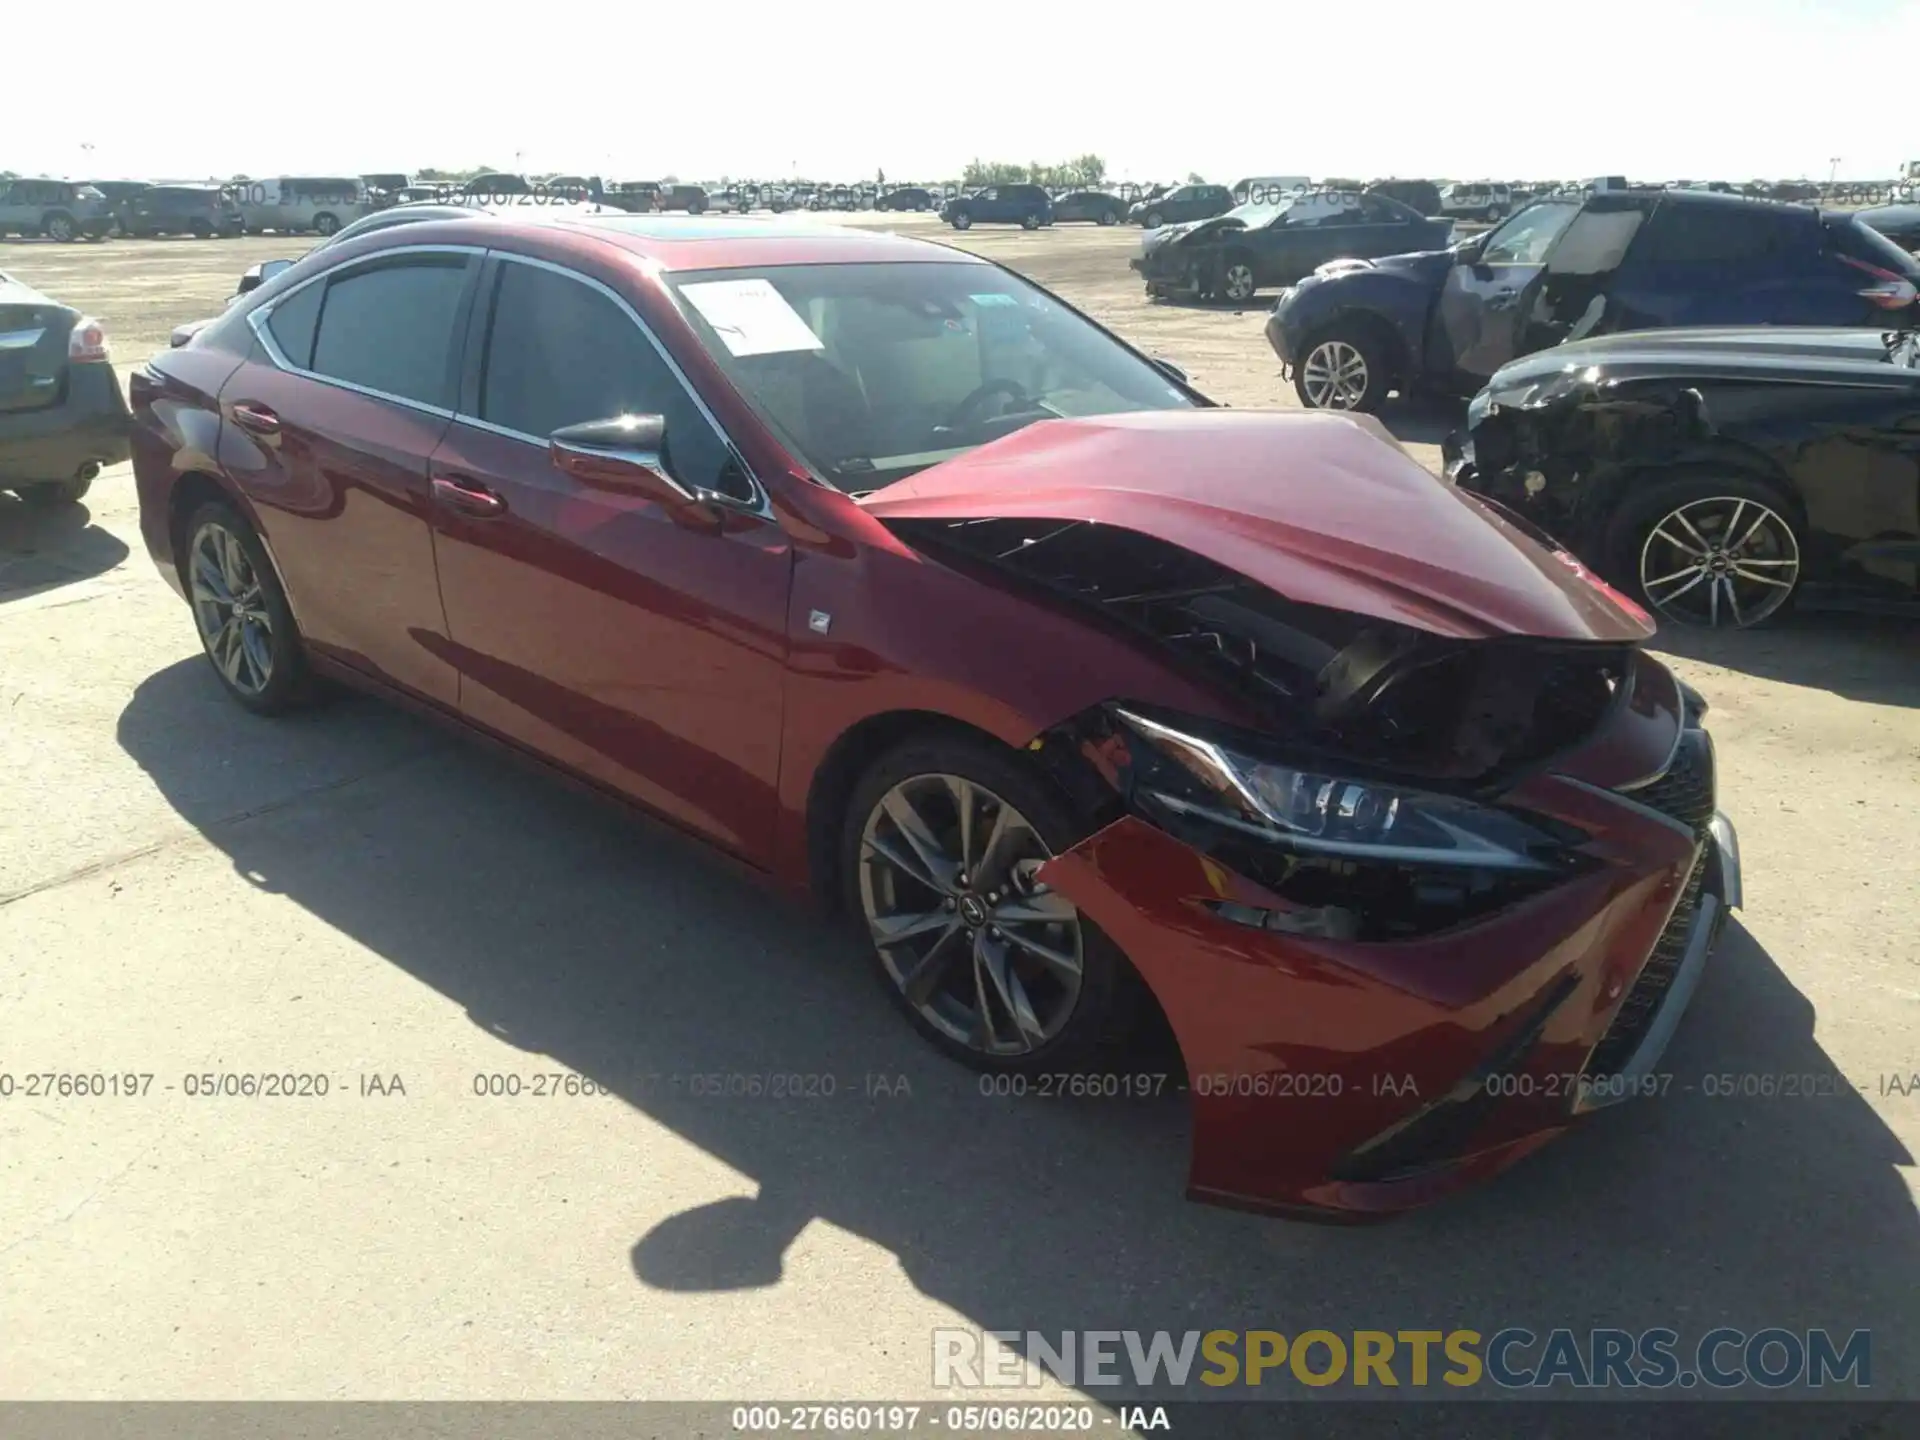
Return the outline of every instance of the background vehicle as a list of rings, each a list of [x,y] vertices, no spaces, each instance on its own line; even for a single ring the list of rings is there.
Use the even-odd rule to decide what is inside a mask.
[[[112,366],[106,336],[98,321],[54,300],[10,276],[0,272],[0,489],[11,489],[30,505],[49,506],[78,502],[102,467],[127,459],[129,452],[127,406]]]
[[[981,188],[968,195],[949,200],[941,210],[941,218],[958,230],[966,230],[976,223],[1018,224],[1029,231],[1053,223],[1052,201],[1041,186],[1030,184],[1006,184]]]
[[[1115,225],[1126,216],[1128,207],[1119,197],[1109,192],[1098,190],[1074,190],[1055,197],[1052,201],[1053,218],[1056,223],[1071,222],[1090,222],[1105,226]]]
[[[359,178],[369,192],[381,192],[390,195],[406,189],[414,184],[412,176],[403,172],[378,172],[361,175]]]
[[[1379,406],[1389,390],[1425,387],[1472,395],[1508,360],[1566,341],[1621,330],[1763,324],[1885,327],[1914,297],[1920,263],[1847,213],[1690,191],[1624,191],[1537,201],[1491,232],[1448,251],[1389,257],[1340,275],[1312,275],[1280,297],[1266,327],[1269,342],[1292,371],[1303,404],[1365,410]]]
[[[1441,199],[1439,187],[1430,181],[1413,179],[1386,179],[1376,181],[1366,189],[1370,193],[1383,195],[1404,205],[1425,217],[1441,215]]]
[[[1233,196],[1225,185],[1189,184],[1176,187],[1160,197],[1141,200],[1129,208],[1127,220],[1151,229],[1162,226],[1206,219],[1227,213],[1234,205]]]
[[[241,235],[245,228],[242,213],[234,195],[218,186],[155,185],[121,203],[116,215],[121,232],[131,236],[192,235],[199,238]]]
[[[365,184],[358,176],[338,177],[284,176],[236,183],[229,187],[239,205],[242,220],[249,231],[329,235],[373,210]]]
[[[1144,276],[1149,296],[1184,295],[1246,302],[1261,288],[1294,283],[1324,263],[1344,257],[1370,258],[1444,247],[1455,229],[1452,220],[1426,219],[1399,202],[1371,193],[1310,191],[1273,205],[1242,205],[1222,217],[1149,231],[1132,266]]]
[[[525,176],[501,172],[489,172],[474,176],[460,185],[460,193],[463,198],[484,200],[493,197],[532,194],[534,189]]]
[[[607,187],[604,198],[604,203],[612,204],[631,213],[644,213],[656,209],[661,187],[655,182],[647,181],[619,181]]]
[[[1712,748],[1667,670],[1643,652],[1646,618],[1352,417],[1221,411],[1068,306],[997,265],[896,236],[752,226],[683,246],[672,224],[456,220],[329,247],[133,374],[134,465],[145,546],[189,611],[217,685],[257,714],[292,709],[321,675],[391,696],[525,752],[661,817],[862,926],[876,983],[931,1046],[982,1073],[1057,1074],[1114,1053],[1154,995],[1193,1076],[1249,1074],[1262,1092],[1316,1064],[1343,1082],[1284,1109],[1194,1085],[1192,1194],[1237,1204],[1379,1214],[1424,1202],[1529,1153],[1570,1121],[1570,1107],[1481,1089],[1456,1111],[1461,1074],[1649,1073],[1739,892],[1731,831],[1716,814]],[[1370,1079],[1387,1063],[1414,1082],[1384,1098]],[[1686,784],[1609,793],[1677,766]]]
[[[10,181],[0,180],[0,235],[43,236],[60,242],[105,238],[113,229],[112,205],[103,194],[89,184],[62,180],[38,179],[15,179]]]
[[[546,178],[539,187],[539,193],[544,196],[579,203],[598,202],[605,193],[604,185],[599,176],[557,175]]]
[[[1909,203],[1877,206],[1856,211],[1854,217],[1909,252],[1920,251],[1920,204]]]
[[[894,188],[879,196],[875,203],[875,208],[884,211],[925,211],[937,208],[938,202],[932,193],[923,186],[904,186]]]
[[[1582,341],[1515,361],[1497,371],[1470,408],[1467,434],[1448,440],[1449,471],[1467,489],[1493,496],[1550,532],[1668,621],[1736,628],[1767,623],[1799,600],[1920,614],[1920,489],[1910,457],[1920,404],[1920,333],[1768,328],[1642,332]]]
[[[1288,198],[1292,193],[1313,188],[1311,177],[1303,175],[1250,176],[1232,185],[1230,193],[1235,205],[1252,204],[1271,204]]]
[[[1498,221],[1509,213],[1513,204],[1510,187],[1506,185],[1477,182],[1449,184],[1440,190],[1440,213],[1451,218],[1484,221]]]
[[[126,200],[151,188],[151,182],[136,180],[95,180],[82,182],[106,197],[110,217],[117,217],[119,206]]]
[[[661,186],[657,203],[659,209],[668,211],[681,210],[694,215],[704,214],[711,206],[711,198],[706,190],[697,184],[676,183]]]

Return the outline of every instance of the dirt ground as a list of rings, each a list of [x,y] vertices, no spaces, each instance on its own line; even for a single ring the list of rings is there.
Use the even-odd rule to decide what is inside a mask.
[[[103,476],[82,512],[47,520],[0,496],[0,1090],[0,1319],[0,1395],[19,1397],[928,1397],[933,1327],[1245,1329],[1656,1326],[1872,1330],[1874,1396],[1920,1398],[1920,1236],[1913,1154],[1920,1137],[1920,654],[1913,625],[1811,615],[1761,635],[1662,635],[1656,647],[1710,699],[1726,807],[1741,828],[1747,893],[1669,1056],[1670,1096],[1609,1111],[1484,1190],[1381,1229],[1322,1230],[1195,1207],[1180,1199],[1186,1129],[1181,1105],[994,1102],[906,1033],[843,944],[683,847],[384,707],[352,700],[285,724],[254,720],[220,698],[177,603],[142,552],[125,467]],[[1293,403],[1261,334],[1264,312],[1146,304],[1127,265],[1137,230],[940,232],[1034,276],[1236,407]],[[221,303],[246,265],[311,243],[259,236],[242,240],[0,244],[0,266],[100,317],[125,369]],[[693,1097],[672,1076],[773,1071],[837,1075],[838,1097],[810,1108]],[[246,1070],[328,1075],[325,1099],[188,1098],[188,1076]],[[41,1071],[155,1075],[140,1096],[23,1098],[20,1077]],[[585,1076],[601,1094],[536,1100],[486,1095],[488,1076]],[[1430,464],[1454,412],[1395,406],[1383,418]]]

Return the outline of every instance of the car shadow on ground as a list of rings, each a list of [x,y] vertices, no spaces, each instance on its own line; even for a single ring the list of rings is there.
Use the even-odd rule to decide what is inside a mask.
[[[1417,392],[1391,396],[1379,410],[1378,417],[1391,433],[1405,444],[1439,445],[1464,423],[1464,403],[1441,396]]]
[[[111,533],[94,525],[89,511],[83,503],[44,509],[28,504],[9,493],[0,493],[0,604],[102,573],[123,562],[129,552],[127,545]]]
[[[1920,1224],[1899,1168],[1913,1161],[1856,1087],[1879,1076],[1839,1078],[1815,1036],[1815,1010],[1775,959],[1737,923],[1730,926],[1670,1055],[1668,1095],[1608,1110],[1490,1186],[1385,1226],[1309,1227],[1185,1202],[1186,1105],[1172,1089],[1154,1101],[993,1098],[975,1076],[929,1051],[894,1013],[847,933],[791,909],[674,836],[396,710],[354,698],[281,722],[260,721],[226,701],[198,658],[159,671],[140,685],[118,721],[118,740],[172,804],[253,885],[268,887],[442,994],[488,1033],[589,1077],[757,1184],[757,1194],[686,1209],[636,1237],[629,1253],[570,1256],[568,1265],[629,1273],[636,1285],[679,1291],[738,1290],[780,1282],[799,1232],[821,1219],[887,1248],[917,1288],[980,1327],[1034,1330],[1350,1329],[1671,1326],[1690,1341],[1715,1325],[1874,1331],[1876,1392],[1917,1386],[1892,1353],[1920,1324]],[[832,1096],[780,1101],[698,1093],[700,1076],[832,1076]],[[279,804],[284,779],[339,751],[348,736],[365,779]],[[1798,1076],[1792,1098],[1742,1076]],[[904,1334],[898,1342],[930,1358],[931,1338]]]
[[[1920,706],[1920,628],[1913,617],[1802,610],[1768,627],[1748,630],[1715,630],[1662,623],[1652,646],[1660,651],[1787,684],[1826,690],[1854,701],[1910,707]]]

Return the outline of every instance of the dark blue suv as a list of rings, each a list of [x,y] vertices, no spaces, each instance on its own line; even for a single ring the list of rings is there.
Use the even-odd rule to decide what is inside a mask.
[[[1889,327],[1920,293],[1920,262],[1850,214],[1709,192],[1627,190],[1551,198],[1526,207],[1489,232],[1448,250],[1335,263],[1282,293],[1265,328],[1274,351],[1289,367],[1303,405],[1372,412],[1390,392],[1428,389],[1470,396],[1506,361],[1568,340],[1627,330],[1704,326],[1785,325]]]
[[[985,187],[967,195],[953,198],[942,207],[941,218],[958,230],[966,230],[976,223],[1014,223],[1031,230],[1054,223],[1052,199],[1039,185],[1019,183]]]

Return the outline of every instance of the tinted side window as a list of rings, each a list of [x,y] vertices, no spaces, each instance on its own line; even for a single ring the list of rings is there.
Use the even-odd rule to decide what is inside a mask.
[[[744,478],[730,471],[730,450],[644,333],[617,303],[586,283],[540,267],[518,263],[501,264],[482,375],[480,419],[530,436],[545,437],[568,425],[627,414],[660,414],[665,420],[667,464],[682,483],[744,498],[749,491]]]
[[[308,285],[273,306],[266,320],[266,326],[275,342],[292,365],[304,369],[311,368],[313,344],[326,283],[322,282]]]
[[[466,256],[415,256],[332,280],[327,286],[310,368],[319,374],[422,403],[451,409],[455,399],[451,363],[457,312],[466,280]]]
[[[1811,257],[1815,246],[1812,216],[1708,204],[1668,204],[1660,205],[1647,229],[1645,262],[1656,266],[1764,268],[1797,252]]]

